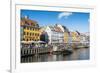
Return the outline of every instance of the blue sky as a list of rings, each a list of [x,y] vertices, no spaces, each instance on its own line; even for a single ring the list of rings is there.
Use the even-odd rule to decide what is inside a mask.
[[[60,12],[52,11],[41,11],[37,10],[39,11],[35,10],[21,10],[21,17],[28,16],[29,18],[29,19],[37,21],[39,25],[40,26],[55,25],[57,23],[65,26],[71,31],[76,31],[76,30],[83,33],[85,32],[89,32],[89,18],[90,14],[89,13],[77,12],[66,12],[68,11],[64,12],[62,12],[58,11]]]

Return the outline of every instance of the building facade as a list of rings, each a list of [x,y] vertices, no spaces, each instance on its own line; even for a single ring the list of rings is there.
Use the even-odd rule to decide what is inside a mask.
[[[63,30],[64,38],[64,43],[69,43],[71,41],[70,38],[70,33],[69,29],[65,26],[63,26],[59,24],[56,25],[60,28],[61,28],[62,32]]]
[[[89,43],[90,40],[89,33],[81,33],[80,36],[80,42],[84,43],[87,42]]]
[[[25,18],[21,18],[21,24],[20,22],[21,26],[20,24],[21,28],[20,26],[21,30],[21,41],[39,41],[40,39],[40,30],[39,26],[37,22],[33,20],[31,20],[27,17],[23,17]]]
[[[49,42],[49,44],[56,43],[64,43],[64,33],[62,29],[56,25],[52,26],[47,26],[43,28],[45,28],[44,31],[47,32],[49,40],[48,44]]]
[[[74,32],[70,32],[70,34],[72,38],[72,42],[80,42],[80,36],[76,31]]]

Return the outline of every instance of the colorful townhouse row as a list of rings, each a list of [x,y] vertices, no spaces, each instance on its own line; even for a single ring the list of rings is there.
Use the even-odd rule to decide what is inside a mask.
[[[58,24],[52,25],[50,27],[50,25],[42,27],[39,26],[38,22],[35,21],[30,19],[26,16],[23,18],[21,18],[21,23],[20,21],[21,26],[20,24],[21,28],[21,41],[27,41],[25,42],[30,41],[43,41],[49,44],[56,43],[65,43],[80,42],[89,42],[89,32],[87,35],[79,32],[78,31],[74,31],[74,32],[68,30],[68,28],[62,25]]]

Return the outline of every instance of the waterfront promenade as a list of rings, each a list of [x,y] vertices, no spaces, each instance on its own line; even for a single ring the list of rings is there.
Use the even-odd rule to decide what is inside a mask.
[[[74,49],[85,48],[89,48],[89,43],[72,43],[68,44],[70,43],[67,43],[63,44],[59,44],[45,45],[43,44],[36,47],[37,46],[33,47],[28,45],[29,46],[25,46],[21,48],[21,56],[26,56],[35,55],[48,54],[68,54],[72,53]]]

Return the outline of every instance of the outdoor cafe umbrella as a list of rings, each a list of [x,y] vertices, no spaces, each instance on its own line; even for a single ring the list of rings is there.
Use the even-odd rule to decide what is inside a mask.
[[[36,41],[39,43],[46,43],[43,41]]]
[[[26,44],[28,44],[32,42],[30,41],[21,41],[21,43]]]

